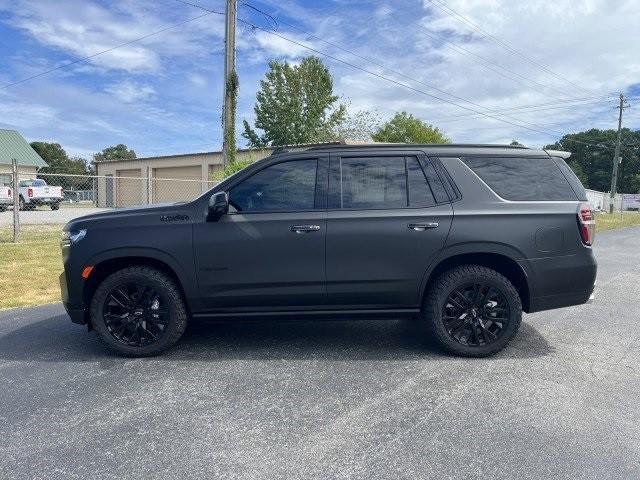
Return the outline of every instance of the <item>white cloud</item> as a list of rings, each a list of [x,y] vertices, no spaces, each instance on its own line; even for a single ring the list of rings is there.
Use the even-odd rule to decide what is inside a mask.
[[[118,99],[126,103],[132,103],[147,100],[155,95],[156,91],[152,86],[139,84],[133,82],[129,80],[125,80],[108,86],[105,90],[109,93],[113,95]]]
[[[178,18],[166,19],[161,17],[155,3],[144,0],[132,4],[126,0],[113,2],[108,9],[93,1],[68,0],[63,3],[20,0],[10,6],[0,5],[0,10],[9,11],[8,23],[33,37],[40,43],[71,55],[75,58],[89,56],[161,30],[182,21],[202,15],[202,11],[194,12],[188,9],[177,10],[183,14]],[[195,56],[206,55],[210,50],[203,40],[214,38],[221,39],[223,34],[222,21],[219,15],[210,15],[136,42],[105,53],[88,60],[91,64],[108,69],[122,70],[133,73],[146,72],[161,72],[162,57],[190,55]]]

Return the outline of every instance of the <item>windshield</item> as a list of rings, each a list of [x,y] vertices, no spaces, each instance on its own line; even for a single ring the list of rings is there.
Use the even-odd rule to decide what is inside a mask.
[[[35,187],[39,187],[46,186],[47,185],[45,181],[40,179],[35,179],[33,180],[29,180],[20,182],[20,186],[25,187],[31,187],[31,186]]]

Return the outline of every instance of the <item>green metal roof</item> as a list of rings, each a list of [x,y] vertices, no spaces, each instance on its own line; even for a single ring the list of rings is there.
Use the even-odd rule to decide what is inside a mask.
[[[0,164],[11,164],[13,159],[16,159],[19,165],[28,166],[44,167],[48,165],[21,135],[17,131],[11,130],[0,129]]]

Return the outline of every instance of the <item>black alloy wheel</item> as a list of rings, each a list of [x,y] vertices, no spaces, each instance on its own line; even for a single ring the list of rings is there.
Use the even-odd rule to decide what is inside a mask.
[[[169,313],[166,300],[152,285],[141,283],[134,283],[130,282],[115,287],[107,294],[103,308],[104,323],[110,334],[119,342],[129,346],[142,347],[149,345],[161,339],[167,330]]]
[[[454,289],[447,298],[442,309],[442,318],[446,331],[454,340],[463,345],[475,347],[487,345],[498,340],[505,331],[510,319],[510,308],[504,294],[491,284],[485,283],[471,283]]]
[[[188,323],[188,315],[182,292],[175,278],[164,272],[149,266],[138,265],[130,267],[114,272],[101,281],[93,294],[90,306],[90,322],[98,337],[111,349],[123,356],[138,357],[157,355],[173,345],[182,337]]]

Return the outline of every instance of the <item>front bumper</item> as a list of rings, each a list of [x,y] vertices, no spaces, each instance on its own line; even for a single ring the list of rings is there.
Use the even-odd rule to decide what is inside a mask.
[[[61,291],[61,296],[64,307],[71,319],[72,323],[85,324],[87,323],[85,306],[72,303],[69,299],[69,294],[66,273],[62,272],[59,278],[59,280]]]

